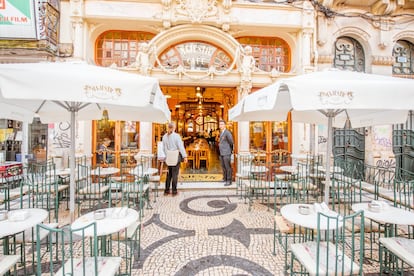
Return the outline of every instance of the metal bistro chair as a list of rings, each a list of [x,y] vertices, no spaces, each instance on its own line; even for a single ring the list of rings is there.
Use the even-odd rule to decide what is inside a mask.
[[[78,164],[77,171],[76,185],[77,197],[78,209],[80,213],[84,209],[90,211],[93,209],[100,208],[104,200],[108,200],[110,205],[111,195],[111,183],[107,181],[106,176],[100,175],[100,167],[96,168],[97,176],[93,179],[91,176],[91,168],[87,165]]]
[[[299,163],[297,166],[298,170],[296,174],[291,176],[290,183],[290,191],[293,197],[296,197],[297,200],[301,199],[303,203],[310,203],[317,200],[318,194],[318,187],[311,181],[310,174],[310,168],[308,164]]]
[[[250,168],[250,174],[249,178],[248,183],[245,187],[245,200],[248,199],[249,208],[249,212],[255,199],[261,198],[261,203],[263,204],[266,198],[267,202],[268,211],[269,209],[269,205],[270,193],[273,188],[274,183],[267,180],[267,175],[269,171],[269,165],[261,162],[254,162]]]
[[[70,226],[58,229],[54,228],[50,228],[42,224],[37,225],[37,232],[46,231],[48,238],[48,242],[41,246],[40,237],[38,237],[36,250],[37,252],[37,275],[81,275],[85,276],[94,275],[114,275],[118,272],[121,262],[121,257],[116,257],[98,256],[98,242],[96,234],[96,223],[94,222],[81,228],[73,229]],[[94,234],[91,238],[84,232],[93,230]],[[56,245],[58,242],[59,246]]]
[[[364,235],[363,226],[359,232],[355,232],[354,228],[348,229],[346,225],[353,225],[355,220],[359,218],[362,223],[364,222],[364,215],[363,210],[347,216],[326,214],[322,212],[318,212],[318,223],[316,240],[303,243],[299,243],[291,244],[291,253],[290,275],[300,274],[319,275],[363,275],[364,248]]]
[[[140,217],[143,217],[144,213],[144,206],[146,202],[147,208],[148,209],[152,208],[149,201],[149,189],[148,176],[144,176],[142,177],[138,177],[134,180],[136,181],[124,183],[124,186],[122,190],[122,195],[121,206],[130,207],[137,207],[140,213]]]
[[[246,192],[246,187],[248,184],[249,179],[250,175],[250,170],[254,157],[252,154],[248,153],[238,153],[237,156],[237,170],[235,178],[236,178],[236,193],[237,195],[240,191],[240,198],[244,197],[243,196],[243,192]]]
[[[0,173],[0,209],[8,210],[18,208],[23,208],[24,197],[28,192],[29,190],[27,185],[25,185],[23,173],[22,168],[18,166],[13,166],[5,170],[5,171]]]
[[[17,270],[16,272],[17,266],[17,262],[19,261],[20,257],[19,255],[4,255],[0,257],[0,275],[11,275],[11,270],[13,270],[13,275],[17,275]]]
[[[279,208],[278,209],[275,203],[274,229],[273,242],[273,254],[276,255],[279,251],[284,257],[284,270],[285,276],[289,269],[289,258],[291,253],[290,246],[291,244],[296,243],[309,241],[314,239],[315,231],[292,223],[287,220],[280,214],[280,210],[284,205],[292,203],[300,203],[300,201],[295,201],[295,197],[290,198],[291,194],[287,193],[282,197],[278,201]]]
[[[380,274],[384,273],[384,272],[388,275],[405,275],[403,274],[412,275],[414,272],[414,254],[412,250],[414,246],[414,240],[403,237],[384,237],[379,239],[380,245],[379,255],[380,263]]]
[[[67,193],[70,186],[62,184],[60,185],[57,177],[54,163],[50,162],[45,163],[37,163],[29,164],[26,177],[26,183],[29,187],[29,205],[33,208],[41,208],[49,211],[49,222],[53,221],[58,222],[59,206],[60,200],[62,197],[62,193]]]
[[[414,180],[394,180],[393,198],[394,206],[400,208],[414,212]],[[410,225],[406,227],[398,227],[399,235],[404,236],[410,239],[414,239],[414,225]]]
[[[111,248],[110,256],[120,256],[122,260],[118,274],[121,275],[132,275],[132,266],[134,262],[140,257],[140,243],[141,239],[142,219],[141,214],[138,219],[138,220],[122,231],[111,235],[109,248]]]

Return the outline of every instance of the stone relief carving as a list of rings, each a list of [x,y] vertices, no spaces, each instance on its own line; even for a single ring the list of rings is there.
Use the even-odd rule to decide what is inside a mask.
[[[211,17],[218,16],[217,0],[176,0],[178,5],[174,8],[177,16],[184,16],[189,18],[192,23],[202,23],[203,19]]]
[[[82,11],[83,7],[83,1],[81,0],[71,0],[70,2],[71,12],[73,16],[81,16]]]
[[[171,11],[172,0],[161,0],[163,7],[161,18],[163,23],[163,27],[167,29],[171,27],[171,22],[172,18]]]
[[[319,55],[318,58],[318,63],[321,64],[330,64],[332,63],[334,58],[333,55]]]
[[[252,86],[250,82],[250,85],[245,83],[237,87],[239,98],[242,99],[251,93],[251,90]]]
[[[371,7],[371,12],[375,15],[389,15],[396,11],[397,5],[395,0],[385,1],[379,0],[381,1],[376,1]]]
[[[242,82],[251,82],[251,76],[255,69],[255,60],[253,56],[252,55],[252,50],[251,46],[244,46],[246,47],[240,49],[240,57],[239,72],[240,70],[242,76],[241,79]]]
[[[162,8],[162,12],[155,15],[155,18],[162,20],[163,26],[164,29],[168,29],[178,20],[189,20],[193,23],[202,23],[205,19],[213,20],[220,24],[223,31],[229,31],[232,20],[230,12],[232,5],[232,0],[221,0],[221,5],[219,5],[219,0],[161,0]]]
[[[360,37],[365,41],[368,41],[371,37],[371,35],[367,32],[360,28],[354,27],[345,27],[340,29],[332,35],[335,37],[346,36],[349,34],[353,34],[354,36],[356,35]]]
[[[391,66],[393,65],[394,60],[393,56],[372,56],[372,65],[376,65]]]
[[[152,65],[154,61],[155,51],[155,47],[151,47],[146,43],[142,43],[139,47],[135,62],[129,66],[137,69],[141,74],[147,76],[148,74],[149,76],[152,69]]]

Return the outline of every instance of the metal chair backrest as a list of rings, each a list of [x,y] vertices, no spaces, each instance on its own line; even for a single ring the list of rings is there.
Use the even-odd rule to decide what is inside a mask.
[[[337,214],[320,212],[318,214],[318,220],[316,254],[316,271],[326,271],[330,275],[362,275],[364,255],[364,211],[358,211],[358,212],[345,216]]]
[[[51,228],[43,224],[39,224],[36,226],[37,230],[37,240],[36,244],[37,258],[37,275],[43,275],[47,271],[42,271],[42,256],[48,253],[49,265],[48,273],[51,275],[55,275],[56,270],[59,266],[62,273],[62,275],[72,275],[72,272],[81,270],[83,275],[88,275],[88,271],[86,259],[92,259],[95,273],[95,275],[98,275],[98,244],[96,228],[96,222],[93,222],[75,230],[69,226],[61,228]],[[42,243],[39,234],[41,232],[47,232],[47,237],[46,242]],[[46,253],[41,249],[42,245],[46,247]],[[93,235],[86,234],[87,230],[90,234],[92,230]],[[78,260],[82,261],[79,264]]]

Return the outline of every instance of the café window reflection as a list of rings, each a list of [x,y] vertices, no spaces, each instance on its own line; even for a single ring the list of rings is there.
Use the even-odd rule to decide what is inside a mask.
[[[121,132],[122,130],[121,139],[121,149],[135,149],[139,148],[139,130],[138,132],[139,124],[136,123],[138,122],[132,121],[122,121],[121,124]]]
[[[257,121],[255,122],[250,122],[250,147],[251,149],[260,150],[266,150],[266,135],[265,122],[261,122]]]
[[[288,134],[288,123],[285,121],[281,122],[272,122],[272,151],[280,149],[284,150],[288,150],[288,143],[289,139]]]

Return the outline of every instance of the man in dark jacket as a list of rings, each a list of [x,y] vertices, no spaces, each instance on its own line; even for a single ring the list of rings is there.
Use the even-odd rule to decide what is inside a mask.
[[[228,186],[232,184],[232,174],[231,159],[231,155],[233,151],[233,146],[234,144],[233,137],[230,131],[226,129],[226,123],[224,120],[220,120],[219,123],[220,133],[219,144],[219,148],[220,160],[223,171],[223,181],[225,181],[225,185],[223,186]]]

